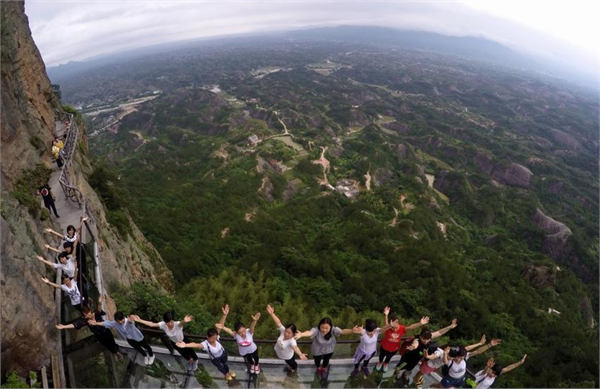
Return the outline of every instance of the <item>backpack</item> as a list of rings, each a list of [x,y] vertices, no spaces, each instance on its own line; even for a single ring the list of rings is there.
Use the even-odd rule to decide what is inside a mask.
[[[48,189],[44,188],[41,191],[41,195],[44,197],[48,196],[49,192]]]
[[[450,369],[452,366],[454,361],[452,361],[450,365],[443,365],[442,368],[442,375],[444,376],[448,376],[449,374]]]
[[[412,337],[406,338],[401,344],[400,348],[399,349],[399,355],[403,355],[406,353],[408,345],[409,346],[414,341],[415,337],[414,336]]]

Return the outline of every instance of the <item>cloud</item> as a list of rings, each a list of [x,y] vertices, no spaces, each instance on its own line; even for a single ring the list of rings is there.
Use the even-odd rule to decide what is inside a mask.
[[[336,0],[320,1],[204,1],[183,0],[173,1],[59,1],[47,2],[31,0],[25,5],[34,38],[47,64],[51,66],[104,54],[156,44],[191,39],[232,34],[339,25],[371,25],[434,32],[456,36],[481,36],[515,48],[536,53],[551,59],[565,56],[587,68],[598,69],[598,51],[584,52],[554,37],[505,18],[500,18],[457,2],[351,1]]]

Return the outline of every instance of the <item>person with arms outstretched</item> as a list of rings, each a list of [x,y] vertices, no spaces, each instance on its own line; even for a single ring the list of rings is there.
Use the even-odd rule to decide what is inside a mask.
[[[216,326],[217,329],[223,330],[233,337],[234,337],[238,345],[240,357],[241,355],[248,365],[250,374],[259,374],[260,372],[258,349],[257,345],[253,342],[254,329],[260,317],[260,312],[257,312],[252,318],[252,322],[250,327],[248,330],[243,323],[239,322],[235,323],[234,327],[234,331],[219,323]]]
[[[506,367],[502,367],[502,365],[495,363],[494,359],[490,358],[487,362],[486,367],[482,370],[476,373],[475,378],[475,382],[477,385],[474,389],[489,389],[494,382],[496,378],[502,374],[505,374],[522,365],[525,361],[527,357],[526,353],[521,360]]]
[[[333,326],[331,319],[327,317],[321,319],[317,327],[313,327],[311,330],[297,333],[294,338],[297,339],[308,336],[314,339],[311,346],[311,351],[317,371],[316,373],[318,378],[325,378],[329,362],[332,356],[337,342],[336,338],[342,335],[346,335],[354,333],[360,333],[359,327],[356,326],[352,329],[343,329]]]
[[[60,285],[50,282],[47,278],[43,277],[42,281],[48,285],[66,292],[69,296],[71,304],[74,308],[80,312],[82,312],[82,305],[84,298],[80,292],[76,281],[71,279],[68,275],[64,274],[63,273],[62,277],[62,284]],[[74,278],[77,274],[77,268],[75,271]]]
[[[217,328],[210,328],[207,333],[207,339],[201,343],[195,343],[177,342],[177,346],[181,348],[199,348],[207,352],[213,364],[224,376],[227,381],[231,381],[237,375],[232,371],[230,369],[228,363],[228,356],[226,351],[220,342],[219,343],[221,329]],[[223,314],[220,321],[217,325],[222,328],[229,313],[229,307],[227,303],[222,309]]]
[[[302,360],[306,360],[307,356],[300,349],[297,345],[295,337],[298,331],[294,324],[289,324],[284,326],[276,314],[274,309],[271,305],[267,305],[267,311],[270,315],[279,331],[280,335],[274,348],[276,353],[279,358],[284,360],[287,365],[288,371],[290,374],[295,372],[299,366],[295,360],[296,355]]]
[[[138,315],[132,315],[133,319],[137,322],[147,326],[163,330],[168,337],[174,349],[187,360],[189,364],[188,369],[189,371],[193,371],[197,370],[198,364],[198,357],[194,351],[188,348],[181,348],[177,346],[177,343],[186,341],[183,331],[184,324],[192,321],[193,317],[190,315],[185,316],[182,321],[175,321],[174,316],[172,312],[166,312],[163,316],[163,320],[157,323],[141,319]]]

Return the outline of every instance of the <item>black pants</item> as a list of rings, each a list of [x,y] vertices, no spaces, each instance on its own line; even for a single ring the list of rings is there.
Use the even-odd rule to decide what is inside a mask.
[[[332,353],[316,356],[314,356],[314,362],[317,368],[321,366],[321,361],[323,361],[322,367],[324,368],[328,367],[331,356],[332,358],[333,353],[332,351]]]
[[[298,366],[298,365],[295,359],[296,357],[295,353],[290,359],[284,361],[292,370],[297,370]]]
[[[147,356],[145,351],[144,350],[144,349],[148,351],[149,356],[153,356],[153,352],[150,346],[143,338],[140,342],[131,339],[127,339],[127,342],[136,350],[145,357]]]
[[[365,359],[365,355],[363,355],[359,361],[355,365],[355,370],[358,370],[359,368],[360,363],[363,362],[363,367],[367,367],[367,366],[369,362],[375,354],[375,352],[368,357],[370,358]]]
[[[387,351],[382,347],[380,347],[379,361],[380,363],[383,362],[387,364],[388,364],[397,351],[391,352]],[[384,360],[385,358],[385,362]]]
[[[177,346],[175,342],[171,341],[171,344],[176,351],[182,356],[189,361],[190,359],[194,361],[198,361],[198,358],[195,351],[191,348],[181,348]],[[188,343],[188,340],[184,338],[184,342]]]
[[[396,367],[397,369],[402,363],[406,364],[404,368],[407,372],[411,372],[417,365],[421,359],[420,355],[416,354],[411,354],[407,353],[403,355],[402,355]]]
[[[62,168],[64,162],[62,158],[59,155],[58,158],[56,160],[57,166],[60,168]]]
[[[60,217],[59,216],[56,209],[55,204],[53,200],[44,200],[44,204],[47,209],[52,213],[53,210],[55,216],[58,217]]]
[[[115,354],[119,351],[119,347],[116,343],[113,334],[108,330],[100,334],[96,335],[96,338],[100,344],[101,344],[108,350],[112,353]]]
[[[243,356],[247,364],[254,365],[255,365],[259,364],[259,360],[258,349],[252,353],[246,354]]]

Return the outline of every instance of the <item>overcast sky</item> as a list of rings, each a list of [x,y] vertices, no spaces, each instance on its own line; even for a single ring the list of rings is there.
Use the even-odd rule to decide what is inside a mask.
[[[262,0],[211,1],[191,0],[75,0],[71,1],[51,0],[26,0],[25,6],[34,38],[47,65],[52,66],[117,51],[188,39],[249,32],[274,31],[336,25],[372,25],[434,32],[456,36],[481,36],[515,48],[534,52],[543,55],[566,58],[588,69],[598,70],[600,38],[600,4],[597,0],[579,1],[516,1],[512,0],[446,1],[357,1],[329,0],[324,1]]]

